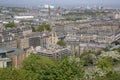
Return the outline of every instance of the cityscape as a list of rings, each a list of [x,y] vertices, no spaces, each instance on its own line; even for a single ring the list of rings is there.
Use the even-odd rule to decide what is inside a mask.
[[[120,1],[114,0],[106,0],[102,1],[98,0],[89,1],[78,0],[74,1],[70,0],[71,1],[65,0],[66,1],[48,0],[43,1],[41,0],[32,1],[24,0],[7,0],[9,1],[0,0],[0,80],[120,80],[120,5]]]

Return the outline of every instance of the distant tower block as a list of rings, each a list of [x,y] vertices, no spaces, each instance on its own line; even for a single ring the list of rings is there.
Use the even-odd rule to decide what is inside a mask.
[[[49,17],[51,14],[51,9],[49,5],[48,12]]]
[[[118,13],[115,13],[115,19],[120,19],[120,12],[116,12]]]
[[[56,16],[59,16],[60,12],[58,11],[60,11],[60,7],[58,7],[56,11]]]
[[[17,30],[16,34],[17,46],[18,49],[20,49],[20,43],[19,32],[17,28],[15,29]]]
[[[52,5],[54,2],[54,0],[50,0],[50,3],[48,9],[48,13],[50,17],[51,13],[51,9],[54,9],[54,6]]]

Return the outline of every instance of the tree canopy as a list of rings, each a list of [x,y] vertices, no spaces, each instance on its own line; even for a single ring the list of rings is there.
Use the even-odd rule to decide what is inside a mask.
[[[58,45],[64,47],[66,46],[66,43],[65,42],[60,40],[60,41],[57,42]]]
[[[32,32],[36,32],[35,26],[34,28],[32,25],[31,29],[32,27]]]
[[[12,28],[16,27],[15,23],[11,22],[10,22],[4,26],[7,28]]]
[[[47,31],[51,31],[52,30],[50,24],[44,23],[40,25],[39,26],[37,30],[37,31],[42,32],[45,30]]]
[[[93,52],[89,51],[90,52],[84,52],[84,53],[77,56],[71,56],[63,55],[61,59],[57,60],[52,59],[47,57],[41,56],[38,54],[32,54],[25,59],[22,63],[19,69],[10,68],[6,68],[0,69],[0,80],[119,80],[120,78],[120,74],[119,69],[117,72],[117,69],[115,70],[113,69],[117,68],[119,68],[119,65],[118,67],[114,67],[114,65],[112,63],[111,57],[107,56],[101,57],[102,52],[98,55],[94,55],[97,53]],[[106,52],[103,54],[107,54],[107,52]],[[109,53],[111,54],[110,51]],[[92,67],[91,65],[92,63]]]
[[[35,74],[37,75],[35,76],[37,79],[38,80],[74,80],[74,79],[83,77],[84,73],[84,71],[80,65],[77,65],[79,64],[73,61],[74,62],[70,62],[68,57],[65,57],[60,60],[56,61],[54,61],[51,59],[44,57],[36,55],[32,55],[30,56],[25,60],[23,61],[22,65],[22,69],[24,69],[28,71],[30,71]]]

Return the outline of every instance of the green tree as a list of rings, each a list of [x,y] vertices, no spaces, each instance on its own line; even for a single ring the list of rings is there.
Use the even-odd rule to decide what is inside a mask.
[[[97,60],[97,55],[96,57],[95,52],[88,51],[84,51],[80,56],[80,58],[84,66],[88,66],[95,65]]]
[[[120,48],[115,49],[120,53]]]
[[[7,28],[13,28],[17,26],[12,22],[10,22],[4,26]]]
[[[43,69],[44,68],[49,67],[49,66],[54,64],[53,60],[50,59],[46,57],[34,54],[31,55],[26,59],[22,62],[22,68],[26,70],[33,70],[31,71],[35,72],[39,69]]]
[[[37,30],[37,31],[42,32],[45,30],[47,31],[51,31],[52,30],[50,25],[45,23],[44,23],[40,25],[39,26]]]
[[[111,69],[113,68],[111,59],[107,57],[104,58],[98,61],[98,65],[97,63],[98,68],[101,68],[102,70]]]
[[[31,29],[32,27],[32,32],[36,32],[35,26],[34,28],[32,25]]]
[[[120,72],[116,72],[112,71],[110,72],[106,75],[102,77],[97,77],[93,80],[119,80],[120,78]]]
[[[61,59],[61,60],[58,61],[57,66],[57,70],[56,68],[57,72],[56,71],[57,75],[57,79],[60,80],[77,80],[81,79],[84,75],[84,71],[80,63],[76,58],[71,58],[71,60],[68,56],[64,55]]]
[[[24,69],[33,73],[36,74],[35,79],[40,80],[73,80],[81,78],[84,76],[84,71],[79,63],[80,62],[78,62],[73,58],[71,62],[69,58],[70,57],[65,56],[67,57],[62,57],[62,59],[55,61],[52,60],[48,58],[40,56],[41,55],[33,55],[29,56],[26,60],[23,61],[22,65],[22,69]]]
[[[60,41],[57,42],[58,45],[64,47],[66,46],[66,43],[65,42],[60,40]]]
[[[30,72],[20,69],[16,69],[6,68],[2,68],[4,69],[0,69],[0,80],[33,80],[29,75]]]
[[[38,55],[30,55],[28,58],[23,61],[22,65],[22,69],[24,69],[33,73],[37,76],[34,77],[39,80],[48,80],[47,77],[48,79],[51,75],[50,70],[51,72],[52,67],[54,67],[54,63],[55,64],[53,60],[49,59],[49,58]]]

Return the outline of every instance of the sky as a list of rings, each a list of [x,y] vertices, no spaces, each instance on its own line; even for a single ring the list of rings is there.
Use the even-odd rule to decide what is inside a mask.
[[[49,4],[57,6],[88,6],[86,5],[91,6],[98,6],[113,7],[120,8],[120,0],[0,0],[0,5],[7,6],[23,6],[27,5],[32,6],[36,6],[40,5]]]

